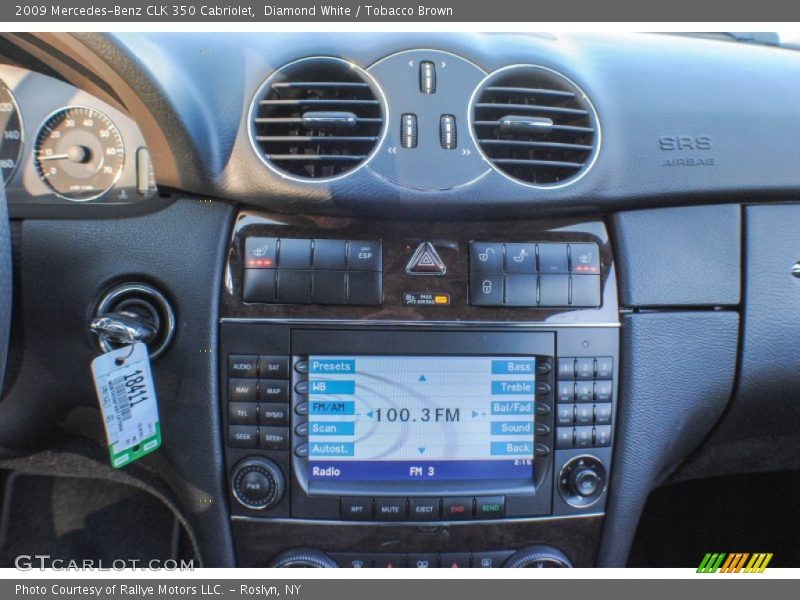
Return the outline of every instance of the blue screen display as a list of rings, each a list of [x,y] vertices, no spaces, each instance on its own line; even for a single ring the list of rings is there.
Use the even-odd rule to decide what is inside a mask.
[[[419,481],[532,479],[534,452],[535,357],[423,356],[359,356],[319,355],[309,357],[309,479],[319,481]]]

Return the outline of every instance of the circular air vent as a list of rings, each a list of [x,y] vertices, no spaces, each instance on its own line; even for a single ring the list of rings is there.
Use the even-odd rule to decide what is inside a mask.
[[[299,60],[281,68],[266,80],[255,96],[251,110],[250,129],[253,145],[266,164],[282,175],[305,180],[329,180],[350,173],[367,162],[378,147],[384,131],[385,115],[383,96],[375,81],[364,70],[342,59],[330,57],[316,57]]]
[[[585,93],[566,77],[547,68],[531,65],[516,65],[501,69],[489,75],[473,93],[471,109],[472,131],[476,142],[487,160],[500,172],[520,182],[538,187],[557,187],[574,182],[591,168],[600,145],[600,126],[595,110]]]

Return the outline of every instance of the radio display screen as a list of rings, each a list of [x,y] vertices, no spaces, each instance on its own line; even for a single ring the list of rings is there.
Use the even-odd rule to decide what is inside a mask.
[[[308,359],[308,409],[309,479],[313,481],[398,481],[509,480],[532,479],[534,451],[534,414],[536,359],[531,356],[375,356],[311,355]]]

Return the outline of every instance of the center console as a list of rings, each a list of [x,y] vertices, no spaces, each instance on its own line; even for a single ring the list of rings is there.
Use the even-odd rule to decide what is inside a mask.
[[[239,217],[231,243],[222,298],[220,381],[231,511],[240,565],[373,566],[588,566],[593,560],[606,500],[612,459],[619,359],[616,283],[610,246],[602,223],[363,223],[346,219],[282,217],[244,213]]]

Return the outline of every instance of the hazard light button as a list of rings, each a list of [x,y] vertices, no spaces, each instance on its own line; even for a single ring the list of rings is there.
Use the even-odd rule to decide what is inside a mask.
[[[422,242],[417,248],[406,267],[406,272],[411,275],[443,276],[446,272],[446,267],[435,248],[431,242]]]

